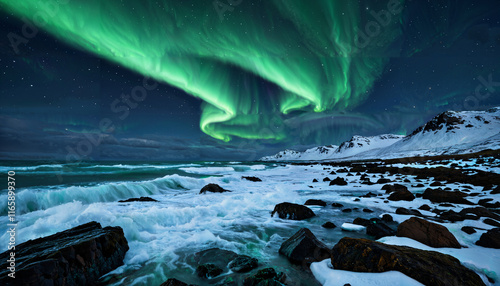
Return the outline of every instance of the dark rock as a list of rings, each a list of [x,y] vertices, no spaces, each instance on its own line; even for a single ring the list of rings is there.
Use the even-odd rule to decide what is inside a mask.
[[[462,214],[456,212],[452,210],[447,210],[449,211],[444,211],[439,214],[439,218],[450,221],[450,222],[463,221],[466,219],[466,216]]]
[[[333,175],[337,174],[336,173],[335,171],[332,171],[328,174]]]
[[[160,286],[196,286],[194,285],[185,283],[174,278],[171,278],[161,284]]]
[[[461,210],[460,213],[461,214],[474,214],[480,217],[487,217],[500,221],[500,215],[497,214],[483,207],[477,207],[473,208],[466,208]]]
[[[476,243],[476,245],[483,246],[483,247],[500,249],[500,228],[496,228],[488,230],[485,234],[484,232],[480,238]]]
[[[359,198],[356,198],[352,201],[357,202],[361,201],[360,200]]]
[[[465,226],[461,228],[462,231],[470,235],[471,234],[476,233],[476,231],[473,227],[467,226]]]
[[[259,178],[254,176],[242,176],[242,179],[244,179],[254,182],[261,182],[263,181]]]
[[[497,187],[493,189],[490,193],[491,194],[499,194],[500,192],[500,186],[497,186]]]
[[[400,237],[407,237],[415,240],[432,247],[440,247],[461,248],[461,246],[451,232],[445,227],[441,225],[427,221],[423,219],[415,217],[413,217],[401,223],[398,227],[396,235]]]
[[[331,263],[335,269],[359,272],[375,272],[398,271],[426,285],[444,286],[447,285],[484,285],[483,281],[476,273],[462,265],[459,260],[451,256],[432,251],[426,251],[404,246],[393,246],[365,239],[357,239],[344,237],[332,249]]]
[[[493,203],[490,202],[494,200],[491,198],[488,198],[484,199],[480,199],[478,202],[478,204],[484,207],[489,208],[500,208],[500,202],[496,201],[497,202]]]
[[[326,202],[325,202],[321,200],[314,199],[310,199],[306,201],[304,205],[312,205],[325,206],[327,205]]]
[[[345,213],[352,212],[352,209],[348,208],[344,209],[341,211]]]
[[[473,205],[473,203],[463,198],[467,196],[467,194],[459,191],[455,191],[451,192],[449,191],[445,191],[439,188],[437,189],[433,189],[429,188],[424,191],[423,196],[424,199],[428,199],[433,202],[436,203],[445,203],[445,202],[449,203],[464,204]]]
[[[238,273],[247,272],[258,267],[258,260],[255,258],[249,256],[243,255],[238,255],[234,260],[229,263],[228,267],[234,272],[240,272]]]
[[[342,169],[338,169],[337,172],[340,173],[347,173],[350,171],[345,168],[340,168]]]
[[[339,203],[332,203],[332,207],[335,207],[339,208],[343,207],[343,205]]]
[[[276,205],[275,207],[271,214],[272,217],[276,213],[278,213],[279,218],[284,219],[297,220],[301,220],[310,218],[315,216],[314,212],[312,210],[305,206],[286,202]]]
[[[410,191],[406,190],[399,190],[390,194],[390,195],[388,198],[388,200],[395,201],[402,201],[400,200],[408,201],[412,201],[416,198],[415,197]]]
[[[314,180],[311,182],[315,183],[319,181],[317,179],[312,179]]]
[[[381,190],[385,190],[387,195],[388,194],[397,191],[408,191],[408,189],[406,186],[399,184],[385,184],[381,189]]]
[[[392,182],[390,181],[392,180],[385,178],[381,178],[379,179],[378,179],[376,183],[379,184],[383,184]]]
[[[438,205],[441,207],[454,207],[454,205],[447,203],[442,203]]]
[[[118,202],[124,203],[129,202],[158,202],[158,201],[149,197],[142,197],[138,198],[131,198],[124,200],[119,200]]]
[[[357,217],[359,218],[354,219],[353,224],[365,226],[365,227],[369,225],[370,224],[371,224],[370,220],[365,219],[361,218]]]
[[[348,184],[343,178],[339,177],[335,178],[334,180],[330,181],[329,185],[331,186],[334,185],[339,185],[341,186],[348,185]]]
[[[419,184],[413,185],[412,186],[412,187],[419,188],[426,186],[425,185],[420,183]]]
[[[500,227],[500,222],[497,221],[490,218],[487,218],[483,220],[484,223],[495,227]]]
[[[203,278],[212,278],[217,276],[223,273],[223,270],[217,266],[209,263],[210,264],[203,264],[198,266],[196,270],[198,277]]]
[[[394,236],[397,232],[385,224],[381,222],[376,223],[372,222],[367,226],[366,231],[367,235],[374,236],[376,240],[386,236]]]
[[[327,182],[332,180],[331,179],[327,177],[326,176],[323,180],[323,182]]]
[[[336,225],[334,223],[327,221],[329,222],[324,223],[322,226],[322,227],[330,229],[336,228]]]
[[[279,250],[279,253],[287,257],[289,261],[295,264],[300,264],[305,263],[309,264],[313,262],[321,261],[329,257],[330,257],[330,250],[325,244],[318,240],[310,230],[306,228],[302,228],[296,233],[282,244]]]
[[[374,211],[370,209],[366,208],[365,209],[364,207],[363,212],[368,213],[373,213]]]
[[[377,195],[371,192],[368,193],[359,197],[363,198],[368,198],[377,197]]]
[[[229,190],[226,190],[219,186],[219,185],[211,183],[212,184],[208,184],[202,188],[199,194],[203,194],[207,192],[217,193],[230,192]]]
[[[401,208],[397,208],[395,213],[397,214],[404,215],[410,215],[421,216],[421,213],[417,210],[412,209],[408,209],[400,207]]]
[[[418,208],[418,209],[426,211],[430,211],[431,209],[431,207],[429,205],[425,204],[423,205]]]
[[[432,183],[428,186],[445,186],[440,182],[436,181]]]
[[[258,271],[257,273],[246,278],[243,283],[243,286],[282,286],[286,279],[286,275],[281,272],[277,272],[272,268],[266,268]]]
[[[382,217],[382,220],[386,222],[393,222],[393,218],[392,216],[388,214],[384,214]]]
[[[106,273],[122,265],[125,254],[129,247],[121,227],[108,227],[102,228],[98,222],[90,222],[56,234],[32,240],[16,245],[15,253],[16,263],[15,285],[97,285],[98,279]],[[8,261],[11,251],[0,253],[1,263],[0,285],[10,285],[12,278],[8,277]]]

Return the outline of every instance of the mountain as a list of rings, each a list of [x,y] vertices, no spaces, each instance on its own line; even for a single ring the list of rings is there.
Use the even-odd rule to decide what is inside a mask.
[[[312,148],[302,152],[291,150],[282,151],[272,156],[267,156],[259,159],[263,161],[314,160],[344,160],[393,158],[415,156],[429,156],[447,154],[460,154],[477,152],[488,149],[500,149],[500,106],[483,111],[446,111],[436,116],[423,125],[417,128],[408,136],[388,134],[366,137],[357,135],[337,146],[331,145]]]

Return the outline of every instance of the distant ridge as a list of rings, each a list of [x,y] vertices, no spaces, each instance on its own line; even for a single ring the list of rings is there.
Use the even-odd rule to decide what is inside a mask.
[[[356,135],[338,146],[332,145],[315,147],[302,152],[291,150],[285,150],[271,156],[261,157],[261,161],[300,161],[336,160],[382,159],[417,156],[429,156],[449,154],[463,154],[477,152],[488,149],[500,149],[500,106],[483,111],[447,111],[439,114],[415,130],[408,136],[388,134],[366,137]]]

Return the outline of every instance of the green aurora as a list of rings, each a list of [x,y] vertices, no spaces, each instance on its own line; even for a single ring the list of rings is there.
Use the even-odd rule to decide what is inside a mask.
[[[388,2],[378,4],[367,2],[370,10],[390,16],[376,23],[374,13],[369,13],[366,6],[354,1],[317,0],[308,2],[300,0],[230,1],[234,6],[229,6],[223,1],[130,1],[117,5],[116,1],[85,0],[44,1],[32,0],[15,1],[0,0],[1,8],[36,25],[68,43],[144,75],[169,84],[203,100],[200,128],[205,133],[220,140],[229,141],[234,136],[251,139],[269,139],[277,141],[285,139],[287,133],[284,127],[268,133],[268,126],[281,126],[310,112],[333,112],[354,108],[366,100],[374,83],[382,74],[397,41],[401,36],[401,2],[389,1],[398,11],[387,14]],[[261,82],[267,82],[277,88],[266,88]],[[366,29],[370,22],[372,30]]]

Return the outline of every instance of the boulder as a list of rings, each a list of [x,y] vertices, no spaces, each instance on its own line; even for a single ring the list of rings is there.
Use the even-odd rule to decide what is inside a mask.
[[[162,286],[196,286],[194,285],[185,283],[174,278],[171,278],[161,284],[159,285]]]
[[[217,276],[223,273],[223,270],[219,267],[213,264],[209,263],[207,264],[202,264],[197,266],[196,272],[199,278],[212,278]]]
[[[343,205],[339,203],[332,203],[332,205],[330,206],[334,207],[339,208],[343,207]]]
[[[230,192],[229,190],[225,190],[225,189],[216,184],[210,183],[212,184],[208,184],[201,189],[199,194],[203,194],[207,192],[217,193]]]
[[[310,209],[307,207],[302,205],[285,202],[277,205],[275,207],[271,214],[272,217],[276,213],[278,214],[279,218],[284,219],[297,220],[301,220],[310,218],[315,216],[314,212]]]
[[[325,182],[331,181],[331,179],[327,177],[325,177],[325,179],[324,177],[322,181]]]
[[[337,185],[342,186],[347,185],[349,184],[345,181],[346,180],[340,177],[338,177],[334,179],[335,180],[330,181],[329,186]]]
[[[381,190],[385,190],[386,192],[386,194],[397,191],[408,191],[408,189],[406,186],[399,184],[385,184],[387,185],[382,186]]]
[[[234,260],[229,263],[228,267],[234,272],[240,272],[238,273],[244,272],[248,272],[258,267],[258,260],[255,258],[249,256],[243,255],[238,255]]]
[[[445,286],[454,285],[485,285],[479,276],[473,271],[463,266],[458,259],[451,256],[432,251],[426,251],[404,246],[393,246],[365,239],[357,239],[344,237],[332,249],[331,263],[335,269],[358,272],[375,272],[398,271],[416,280],[425,285]]]
[[[282,272],[277,272],[272,268],[266,268],[260,270],[255,274],[248,277],[243,281],[243,286],[282,286],[286,279],[286,275]]]
[[[487,217],[500,221],[500,215],[490,210],[483,207],[477,207],[473,208],[466,208],[461,210],[460,213],[460,214],[465,215],[469,214],[473,214],[479,217]]]
[[[467,218],[466,217],[464,214],[458,213],[452,210],[447,210],[449,211],[444,211],[440,213],[438,217],[441,219],[451,221],[449,222],[463,221]]]
[[[473,203],[465,199],[467,195],[466,193],[459,191],[447,191],[440,189],[442,188],[434,189],[428,188],[424,191],[423,196],[424,199],[428,199],[431,201],[435,203],[442,203],[446,202],[451,203],[462,204],[473,205]]]
[[[289,261],[295,264],[301,264],[305,263],[309,264],[313,262],[321,261],[325,259],[330,257],[330,250],[325,244],[318,240],[310,230],[306,228],[302,228],[296,233],[282,244],[279,250],[279,253],[287,257]]]
[[[129,202],[157,202],[159,201],[149,197],[141,197],[139,198],[131,198],[124,200],[119,200],[118,202],[124,203]]]
[[[469,226],[464,226],[460,229],[464,232],[470,235],[471,234],[476,233],[476,231],[473,227]]]
[[[254,176],[242,176],[242,179],[248,180],[254,182],[261,182],[263,181],[259,178]]]
[[[483,220],[484,223],[495,227],[500,227],[500,222],[497,221],[490,218],[487,218]]]
[[[311,182],[315,183],[319,181],[317,179],[312,179],[314,180]]]
[[[480,238],[475,244],[481,246],[485,247],[490,248],[500,249],[500,228],[495,228],[489,230],[485,233],[482,234]]]
[[[325,206],[327,205],[326,202],[322,201],[323,200],[314,199],[310,199],[306,201],[304,205],[312,205]]]
[[[381,222],[372,222],[367,226],[366,231],[367,235],[373,236],[375,239],[379,239],[386,236],[394,236],[397,232],[385,224]]]
[[[91,222],[48,236],[32,240],[16,245],[15,255],[16,261],[15,285],[97,285],[100,277],[123,264],[123,260],[129,247],[121,227],[108,227],[102,228],[98,222]],[[12,278],[6,276],[9,272],[7,259],[10,259],[10,250],[1,254],[0,285],[10,285]]]
[[[384,214],[382,217],[382,220],[386,222],[393,222],[393,218],[392,216],[388,214]]]
[[[336,225],[333,223],[328,221],[328,222],[325,223],[321,226],[328,229],[330,229],[336,228]]]
[[[412,201],[416,198],[415,197],[410,191],[406,190],[399,190],[390,194],[390,195],[388,198],[388,200],[395,201],[402,201],[400,200],[408,201]]]
[[[417,210],[412,209],[408,209],[401,207],[399,208],[397,208],[395,213],[397,214],[404,215],[409,215],[422,216],[422,214]]]
[[[385,178],[381,178],[379,179],[378,179],[376,183],[379,184],[383,184],[392,182],[390,181],[392,180]]]
[[[417,217],[413,217],[401,223],[398,227],[396,235],[400,237],[407,237],[415,240],[432,247],[440,247],[461,248],[461,246],[454,236],[455,235],[451,234],[447,228],[441,225],[434,223],[428,221]]]
[[[374,211],[370,209],[366,208],[365,209],[364,207],[363,212],[368,213],[373,213]]]
[[[418,208],[418,209],[426,211],[430,211],[431,209],[431,207],[429,205],[425,204],[423,205]]]

